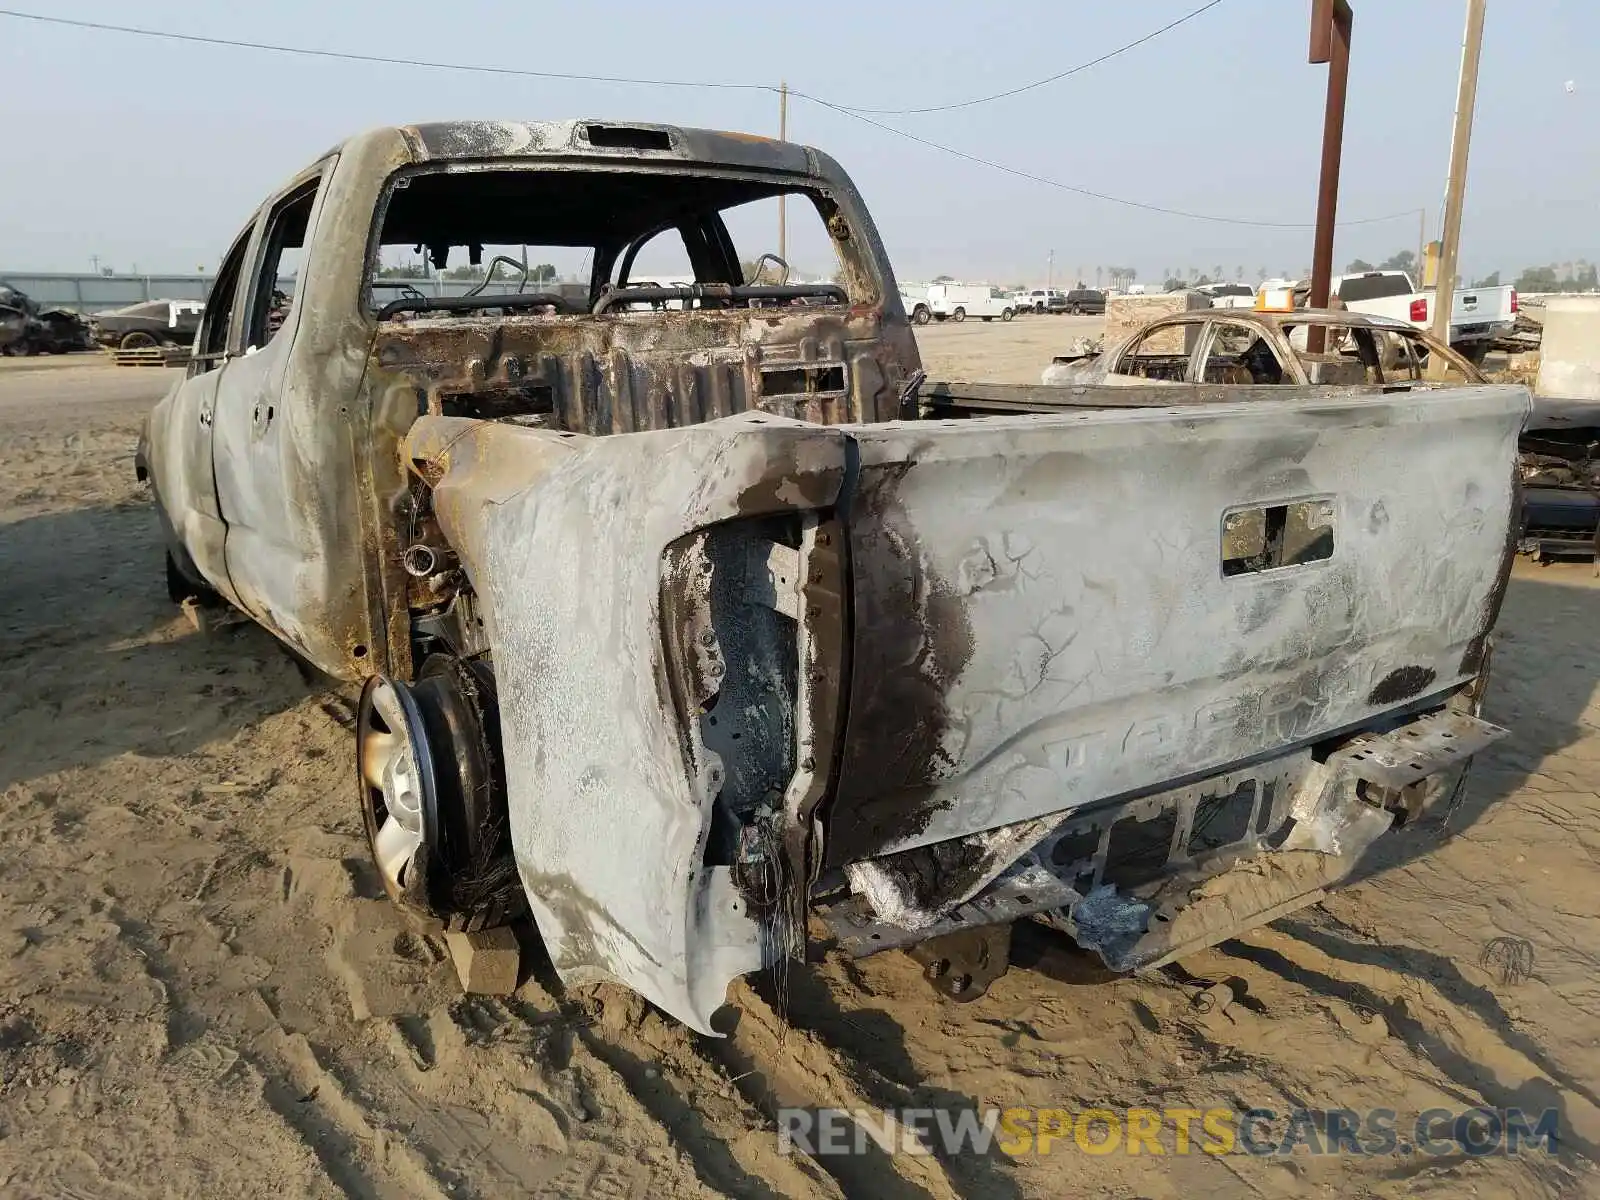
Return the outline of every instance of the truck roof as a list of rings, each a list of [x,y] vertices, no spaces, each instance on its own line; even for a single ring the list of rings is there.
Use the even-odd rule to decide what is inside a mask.
[[[434,122],[374,128],[349,138],[334,150],[354,151],[374,141],[391,139],[396,132],[405,139],[416,162],[452,161],[534,157],[682,161],[811,175],[832,175],[837,169],[830,157],[810,147],[750,134],[651,123],[576,119],[543,121],[468,120]]]

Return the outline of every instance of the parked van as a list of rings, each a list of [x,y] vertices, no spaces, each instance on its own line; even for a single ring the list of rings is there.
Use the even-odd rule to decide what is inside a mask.
[[[998,317],[1004,321],[1012,320],[1019,303],[1000,288],[984,285],[943,283],[930,285],[927,294],[932,317],[960,322],[971,316],[987,321]]]

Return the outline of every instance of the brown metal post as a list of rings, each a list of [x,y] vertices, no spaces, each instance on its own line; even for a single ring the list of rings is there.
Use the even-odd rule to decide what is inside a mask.
[[[1347,0],[1313,0],[1309,62],[1329,65],[1309,305],[1314,308],[1326,308],[1330,295],[1340,168],[1346,101],[1353,13]],[[1308,329],[1308,349],[1312,354],[1324,351],[1325,328],[1315,326]]]

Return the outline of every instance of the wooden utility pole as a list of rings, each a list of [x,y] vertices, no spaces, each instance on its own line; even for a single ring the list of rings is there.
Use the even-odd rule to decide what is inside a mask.
[[[1444,211],[1438,279],[1433,299],[1432,332],[1439,341],[1448,344],[1458,261],[1459,244],[1469,151],[1486,4],[1486,0],[1468,0],[1467,11]],[[1430,364],[1430,373],[1442,373],[1443,362]]]
[[[1414,283],[1420,290],[1426,269],[1426,250],[1427,244],[1426,221],[1426,208],[1419,208],[1419,238],[1415,269]]]
[[[778,198],[778,257],[787,263],[786,240],[786,198],[781,193]],[[780,141],[787,141],[787,102],[788,94],[786,80],[780,83],[780,124],[779,133]]]
[[[1326,308],[1329,301],[1350,54],[1353,14],[1348,0],[1313,0],[1309,61],[1313,64],[1329,64],[1309,304],[1313,308]],[[1308,351],[1318,354],[1324,350],[1326,330],[1322,325],[1308,328]]]

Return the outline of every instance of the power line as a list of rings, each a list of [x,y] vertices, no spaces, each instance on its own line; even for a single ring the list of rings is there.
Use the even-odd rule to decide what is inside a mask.
[[[1027,180],[1095,199],[1145,211],[1208,222],[1261,228],[1292,229],[1315,228],[1312,222],[1281,222],[1219,216],[1131,200],[1045,177],[948,146],[874,119],[860,112],[790,88],[790,94],[897,136],[981,166]],[[1340,227],[1373,224],[1415,215],[1417,209],[1413,207],[1401,212],[1374,217],[1340,221]]]
[[[781,93],[778,85],[724,81],[667,80],[403,58],[218,37],[92,21],[0,8],[0,16],[44,24],[197,44],[353,62],[515,77],[645,86]],[[956,149],[876,120],[867,113],[881,110],[854,109],[789,87],[789,94],[908,140],[974,164],[1054,188],[1130,208],[1189,219],[1248,227],[1288,229],[1313,228],[1311,223],[1262,221],[1205,214],[1132,200],[1055,180]],[[1093,66],[1092,62],[1008,92],[946,107],[963,107],[1035,88]],[[1101,62],[1217,5],[1221,0],[1215,0],[1132,44],[1101,56]],[[1415,214],[1415,207],[1402,213],[1338,222],[1342,226],[1373,224]],[[940,111],[935,108],[909,111]]]
[[[506,76],[664,87],[777,92],[781,89],[770,84],[724,81],[670,80],[457,63],[386,56],[217,37],[56,16],[18,10],[0,9],[0,16],[59,26],[224,47],[248,49],[346,61]],[[1000,93],[951,104],[900,110],[840,105],[852,111],[877,115],[902,115],[947,111],[985,103],[1030,91],[1087,70],[1142,44],[1220,4],[1223,0],[1210,0],[1207,4],[1136,40],[1068,70]]]
[[[494,75],[537,78],[566,81],[595,82],[662,87],[764,91],[777,93],[778,86],[755,83],[670,80],[552,71],[402,58],[209,36],[89,21],[0,8],[0,16],[59,26],[223,47],[247,49],[336,60]]]
[[[1210,0],[1206,4],[1135,40],[1062,72],[1003,91],[968,100],[939,105],[902,109],[891,109],[844,105],[838,106],[858,114],[887,115],[911,115],[944,112],[971,107],[1014,96],[1046,86],[1090,69],[1148,42],[1218,6],[1224,0]]]

